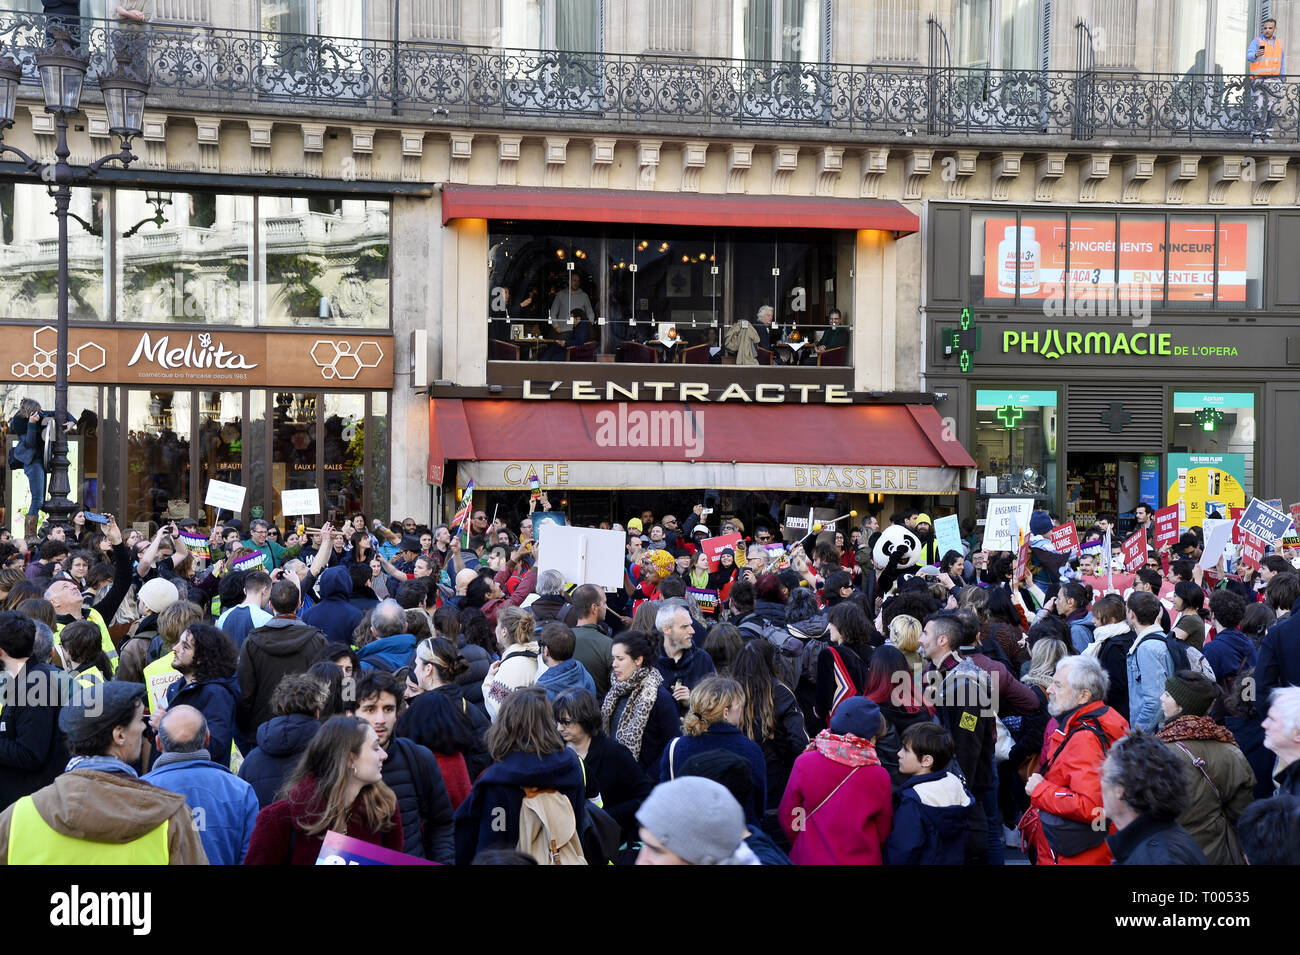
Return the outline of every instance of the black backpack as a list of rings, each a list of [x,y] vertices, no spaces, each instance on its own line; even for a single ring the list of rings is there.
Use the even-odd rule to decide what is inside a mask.
[[[1186,644],[1170,634],[1153,632],[1145,635],[1136,642],[1133,652],[1136,652],[1136,648],[1148,640],[1158,638],[1163,641],[1173,664],[1173,673],[1191,668]]]

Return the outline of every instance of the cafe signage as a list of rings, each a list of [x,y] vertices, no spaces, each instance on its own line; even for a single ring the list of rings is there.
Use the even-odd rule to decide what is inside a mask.
[[[393,340],[391,335],[373,334],[262,332],[178,329],[144,329],[98,326],[69,328],[68,379],[74,383],[109,383],[188,386],[246,387],[253,386],[296,387],[392,388],[393,384]],[[55,376],[57,331],[53,326],[7,326],[0,328],[0,368],[11,381],[52,382]]]
[[[853,400],[850,389],[843,385],[831,383],[764,382],[748,386],[732,381],[714,398],[709,395],[716,387],[704,382],[636,381],[624,385],[614,381],[573,380],[569,381],[550,381],[526,379],[522,382],[523,390],[522,397],[530,400],[647,401],[685,401],[781,404],[786,402],[805,404],[819,403],[836,404],[852,404]]]

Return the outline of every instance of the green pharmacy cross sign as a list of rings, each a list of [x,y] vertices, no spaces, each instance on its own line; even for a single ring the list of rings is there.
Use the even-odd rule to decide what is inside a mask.
[[[970,371],[973,361],[973,353],[980,350],[982,342],[981,330],[973,326],[973,310],[966,306],[961,312],[959,329],[943,329],[942,336],[945,358],[957,354],[960,371],[966,373]]]
[[[1220,410],[1216,408],[1203,408],[1195,412],[1195,418],[1205,432],[1214,432],[1224,417],[1224,413]]]
[[[1003,423],[1006,429],[1010,430],[1014,429],[1019,421],[1023,417],[1024,411],[1023,407],[1007,404],[996,409],[996,415]]]

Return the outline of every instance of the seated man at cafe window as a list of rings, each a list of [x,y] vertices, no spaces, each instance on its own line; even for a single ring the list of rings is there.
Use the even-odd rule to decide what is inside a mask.
[[[587,316],[581,308],[573,308],[570,313],[570,320],[572,328],[567,337],[547,347],[541,358],[542,361],[566,361],[567,349],[579,347],[591,341],[592,325]]]
[[[848,346],[848,330],[842,324],[842,314],[840,309],[836,308],[830,311],[827,317],[829,328],[822,332],[815,349],[817,354],[821,354],[830,349],[840,348]]]

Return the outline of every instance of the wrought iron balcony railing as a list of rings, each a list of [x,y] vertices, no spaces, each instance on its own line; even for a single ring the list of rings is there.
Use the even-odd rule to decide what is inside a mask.
[[[159,24],[130,30],[117,21],[74,20],[79,42],[92,58],[92,73],[103,69],[110,53],[125,44],[138,64],[147,65],[152,97],[162,105],[247,109],[286,114],[329,107],[341,115],[398,116],[406,120],[519,123],[560,117],[588,126],[726,131],[777,126],[859,136],[985,137],[1030,136],[1070,140],[1119,139],[1157,143],[1203,140],[1296,143],[1300,138],[1300,85],[1281,78],[1253,81],[1245,76],[1110,73],[1097,70],[1009,71],[948,67],[907,67],[509,49],[429,43],[281,34]],[[25,84],[39,85],[33,57],[46,42],[48,23],[43,15],[0,11],[0,42],[23,64]]]

